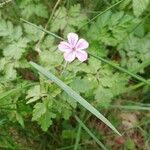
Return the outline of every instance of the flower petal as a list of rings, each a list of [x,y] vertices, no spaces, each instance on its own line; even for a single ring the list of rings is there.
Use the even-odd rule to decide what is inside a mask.
[[[70,53],[67,52],[65,53],[64,54],[64,59],[69,62],[72,62],[75,58],[75,52],[68,52]]]
[[[78,39],[78,35],[75,33],[69,33],[67,37],[68,37],[68,41],[69,43],[72,47],[73,49],[77,43]]]
[[[87,60],[88,56],[87,52],[82,50],[79,50],[75,52],[77,58],[82,62],[86,60]]]
[[[60,42],[60,44],[58,46],[59,50],[63,52],[68,52],[72,51],[72,50],[69,43],[68,43],[64,41]]]
[[[89,44],[85,39],[80,39],[77,43],[75,48],[78,50],[83,50],[87,48],[88,48]]]

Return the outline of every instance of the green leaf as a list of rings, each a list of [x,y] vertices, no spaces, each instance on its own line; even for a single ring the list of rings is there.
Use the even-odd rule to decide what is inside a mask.
[[[90,31],[89,29],[87,33],[89,38],[90,39],[95,42],[105,43],[103,44],[105,45],[115,46],[120,43],[120,40],[122,43],[123,38],[125,38],[128,34],[128,30],[135,24],[133,16],[129,15],[127,15],[122,11],[117,12],[113,13],[111,11],[107,11],[99,17],[97,19],[95,23],[93,24],[91,24]],[[100,45],[99,48],[100,50]]]
[[[48,17],[48,13],[47,8],[44,4],[40,3],[36,5],[35,8],[35,14],[40,17],[47,18]]]
[[[41,43],[42,50],[43,49],[47,49],[48,51],[51,47],[52,51],[54,49],[55,51],[56,47],[54,43],[55,42],[55,38],[49,35],[48,35],[46,36],[45,37],[45,38],[43,42],[44,43]]]
[[[115,132],[120,135],[120,134],[112,124],[98,111],[90,104],[83,98],[68,86],[63,82],[47,70],[33,62],[30,62],[31,65],[41,73],[49,79],[56,83],[56,84],[61,88],[70,96],[75,100],[78,102],[89,111],[98,118],[102,121],[108,126]]]
[[[70,86],[76,91],[82,93],[84,93],[88,91],[93,88],[92,82],[91,82],[86,78],[80,79],[82,78],[77,77],[79,78],[77,78],[72,82]]]
[[[127,40],[125,40],[121,47],[119,49],[122,59],[122,66],[127,66],[128,69],[134,73],[141,72],[139,73],[143,73],[144,72],[144,68],[149,65],[150,51],[149,52],[150,46],[149,42],[150,36],[150,34],[148,34],[141,38],[140,38],[136,36],[130,35]]]
[[[51,31],[54,32],[58,31],[60,28],[60,30],[64,30],[64,34],[66,34],[68,32],[72,32],[74,29],[74,27],[78,28],[82,26],[84,24],[85,24],[87,19],[86,14],[81,13],[81,9],[80,4],[76,4],[78,5],[74,5],[70,7],[71,8],[67,10],[65,7],[61,7],[55,12],[53,21],[51,25]]]
[[[23,53],[24,51],[25,53],[25,49],[27,45],[28,41],[29,40],[25,38],[21,38],[16,42],[14,42],[4,48],[3,53],[5,57],[13,58],[17,60],[20,59]]]
[[[36,120],[42,116],[46,111],[46,107],[44,103],[36,103],[34,106],[33,115],[32,119],[33,121]]]
[[[89,61],[89,65],[87,69],[89,74],[90,73],[96,74],[98,71],[99,70],[100,70],[102,66],[101,62],[96,59],[92,58],[90,58]],[[98,65],[95,65],[96,64]]]
[[[66,120],[70,119],[69,118],[72,114],[72,107],[67,103],[65,103],[67,102],[60,99],[61,100],[61,104],[60,102],[55,102],[55,105],[54,103],[55,106],[54,105],[55,109],[58,113],[59,112],[62,117]]]
[[[49,127],[52,123],[52,118],[55,118],[56,116],[57,115],[53,113],[48,111],[48,110],[38,119],[38,123],[40,124],[43,131],[47,131]]]
[[[22,55],[22,54],[24,51],[24,49],[20,49],[16,43],[15,43],[8,45],[4,50],[3,55],[4,53],[5,58],[6,57],[17,59],[20,59]]]
[[[96,89],[95,94],[95,98],[98,102],[100,106],[104,107],[108,107],[110,103],[112,98],[113,98],[113,95],[110,89],[104,88],[101,86],[100,86]]]
[[[17,41],[18,40],[20,39],[23,33],[22,34],[22,30],[21,26],[17,26],[13,29],[13,33],[8,37],[10,38]]]
[[[130,150],[133,150],[135,147],[134,141],[133,140],[129,138],[129,140],[128,138],[125,144],[126,148]]]
[[[22,114],[16,113],[16,118],[19,123],[23,128],[24,126],[24,121],[22,116],[20,115]]]
[[[55,12],[54,17],[54,19],[51,25],[51,31],[54,32],[58,31],[60,28],[61,30],[65,28],[67,24],[67,21],[65,17],[67,16],[67,11],[65,7],[61,7]]]
[[[135,15],[135,16],[139,17],[146,9],[148,6],[150,1],[148,0],[133,0],[133,11]]]
[[[87,22],[85,24],[80,27],[80,29],[84,27],[86,25],[92,22],[100,16],[102,15],[111,9],[119,4],[125,0],[121,0],[117,2],[109,7],[103,11],[99,13]]]
[[[37,85],[28,90],[27,94],[26,99],[29,99],[26,104],[28,104],[34,102],[38,100],[42,97],[46,95],[46,93],[42,92],[40,86],[41,85]]]
[[[49,68],[53,68],[58,66],[62,64],[63,60],[63,58],[60,52],[55,50],[56,51],[48,50],[50,51],[46,50],[44,52],[43,50],[40,54],[40,60],[42,64],[46,64],[44,65]]]
[[[99,25],[100,29],[101,28],[105,26],[109,24],[108,23],[110,22],[111,13],[112,15],[111,11],[108,11],[106,12],[102,15],[99,17],[98,18],[96,21],[97,25]]]
[[[31,25],[26,24],[22,25],[24,26],[25,32],[26,34],[27,32],[27,38],[31,40],[32,41],[38,41],[40,39],[41,35],[43,32],[35,28],[30,26]]]
[[[21,15],[26,18],[28,19],[30,17],[34,14],[35,10],[35,5],[33,4],[28,5],[22,6],[22,8]]]
[[[5,68],[5,79],[8,80],[12,80],[16,79],[17,75],[17,73],[15,69],[14,70],[14,65],[12,64],[8,64]]]
[[[63,130],[62,133],[62,138],[65,139],[71,139],[69,138],[75,139],[76,137],[76,130],[74,129],[65,129],[67,130]]]
[[[22,10],[21,12],[22,16],[28,19],[29,18],[36,15],[36,16],[46,18],[48,17],[48,11],[46,5],[45,5],[42,3],[38,1],[38,2],[29,1],[29,3],[24,3],[24,1],[22,1],[20,5],[20,7]]]
[[[12,34],[13,32],[13,24],[9,21],[1,20],[0,23],[0,37],[3,36],[8,36]]]
[[[4,58],[0,59],[0,71],[4,69],[5,65],[7,62],[8,61]]]

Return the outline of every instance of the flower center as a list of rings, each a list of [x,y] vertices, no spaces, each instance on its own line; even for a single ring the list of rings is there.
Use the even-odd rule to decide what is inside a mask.
[[[72,49],[72,51],[75,51],[76,50],[74,46]]]

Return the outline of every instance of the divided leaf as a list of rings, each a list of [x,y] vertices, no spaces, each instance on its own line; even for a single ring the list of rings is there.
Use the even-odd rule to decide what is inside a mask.
[[[147,8],[149,4],[150,1],[148,0],[133,0],[133,11],[135,15],[135,16],[139,17]]]
[[[48,109],[38,120],[38,124],[42,126],[41,127],[43,131],[47,131],[49,127],[52,123],[52,119],[56,117],[56,114],[53,113],[48,111]]]
[[[34,106],[33,115],[32,120],[34,121],[41,117],[42,115],[46,113],[46,107],[44,103],[36,103]]]

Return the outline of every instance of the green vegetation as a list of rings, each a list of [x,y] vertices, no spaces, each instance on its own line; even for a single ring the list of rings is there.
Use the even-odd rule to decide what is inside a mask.
[[[81,1],[75,0],[0,0],[0,132],[0,149],[27,150],[101,150],[148,150],[150,146],[150,127],[150,105],[149,101],[150,97],[150,34],[150,0],[85,0]],[[69,32],[76,32],[80,38],[84,38],[90,44],[87,49],[88,57],[87,61],[81,62],[77,59],[69,63],[64,60],[63,54],[58,48],[58,44],[66,39]]]

